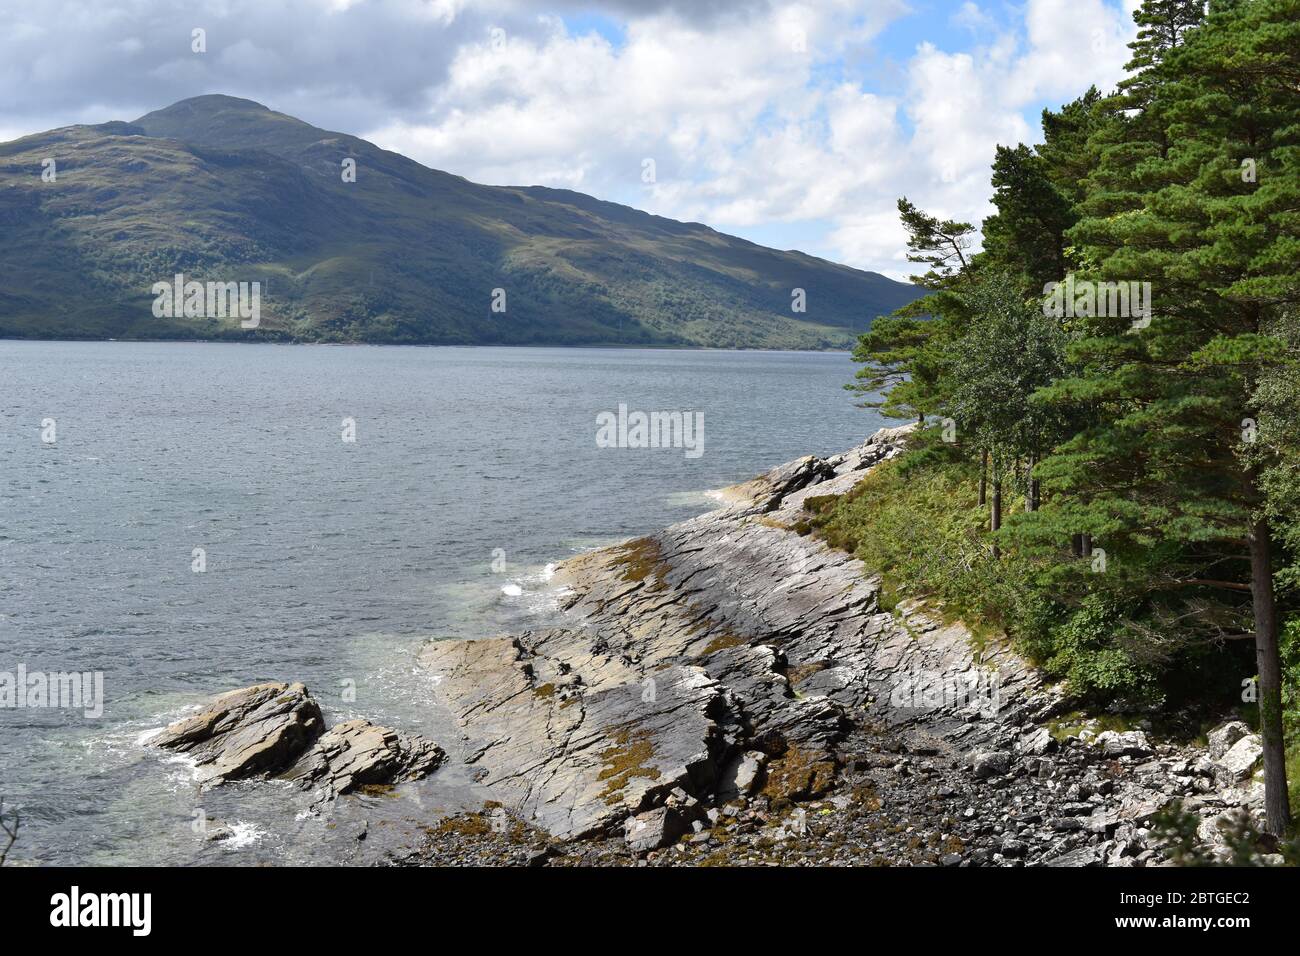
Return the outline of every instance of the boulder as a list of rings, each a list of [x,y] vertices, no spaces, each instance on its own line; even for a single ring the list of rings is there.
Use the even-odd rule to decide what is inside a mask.
[[[440,765],[446,754],[434,743],[417,735],[409,735],[362,720],[350,720],[325,731],[321,709],[302,683],[266,683],[221,694],[195,714],[174,723],[152,739],[153,745],[191,757],[207,785],[257,776],[287,778],[303,788],[319,790],[319,800],[328,800],[367,784],[394,784],[422,777]]]
[[[1233,720],[1222,724],[1209,732],[1208,737],[1208,749],[1211,760],[1220,760],[1237,742],[1251,733],[1250,727],[1243,721]]]
[[[1007,773],[1010,768],[1012,758],[1009,753],[1001,751],[981,751],[972,755],[971,760],[972,771],[977,779],[985,779]]]
[[[1100,747],[1105,756],[1115,758],[1126,756],[1131,757],[1142,757],[1151,756],[1154,752],[1145,734],[1141,731],[1118,732],[1114,731],[1106,731],[1095,737],[1094,745]]]
[[[303,684],[267,683],[251,686],[219,695],[197,713],[172,724],[151,740],[154,745],[189,756],[207,781],[218,782],[277,772],[292,763],[325,729],[320,709]]]
[[[1042,756],[1057,749],[1057,742],[1046,728],[1037,728],[1029,731],[1020,737],[1017,743],[1017,748],[1021,753],[1036,756]]]
[[[719,777],[717,796],[721,799],[730,799],[740,796],[748,796],[756,789],[768,756],[760,751],[752,750],[737,755],[724,765]]]
[[[643,853],[670,845],[687,832],[688,826],[683,817],[672,807],[663,806],[627,818],[624,822],[624,834],[626,842],[635,853]]]
[[[1216,771],[1216,781],[1223,787],[1231,786],[1235,782],[1249,777],[1256,763],[1262,755],[1262,744],[1258,735],[1250,734],[1237,740],[1219,760],[1215,761]]]

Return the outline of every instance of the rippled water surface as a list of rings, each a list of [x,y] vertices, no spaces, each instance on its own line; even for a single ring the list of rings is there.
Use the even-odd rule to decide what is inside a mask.
[[[480,348],[468,349],[187,344],[0,342],[0,672],[101,671],[106,701],[100,718],[65,709],[0,709],[0,795],[23,814],[17,862],[155,863],[304,862],[332,858],[334,828],[305,813],[302,797],[281,784],[248,784],[199,795],[186,764],[162,760],[139,739],[213,693],[263,680],[303,680],[320,699],[330,721],[360,715],[437,737],[448,732],[424,701],[425,678],[413,666],[418,646],[432,637],[490,635],[542,622],[554,611],[545,569],[550,562],[699,513],[711,505],[706,492],[805,453],[835,453],[861,440],[880,423],[841,389],[855,368],[845,354]],[[595,418],[623,404],[635,411],[698,411],[704,414],[704,454],[690,459],[682,449],[598,448]],[[198,836],[198,813],[236,825],[236,839],[212,844]],[[438,773],[444,792],[464,782],[461,767]],[[342,441],[344,418],[355,421],[356,442]],[[47,419],[54,420],[54,444],[41,440]],[[207,570],[195,572],[195,549],[203,549]]]

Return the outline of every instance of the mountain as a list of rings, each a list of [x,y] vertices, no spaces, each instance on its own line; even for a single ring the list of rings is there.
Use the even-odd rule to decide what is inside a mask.
[[[133,121],[63,128],[0,144],[0,261],[9,264],[0,291],[0,336],[54,338],[246,338],[453,344],[604,344],[795,348],[847,347],[872,319],[918,297],[915,287],[797,252],[778,252],[693,223],[681,223],[566,190],[483,186],[425,166],[348,134],[328,132],[250,101],[210,94],[182,101]],[[156,317],[153,285],[178,273],[202,281],[261,282],[261,326],[244,331],[234,319]],[[794,288],[806,290],[806,313],[791,311]],[[356,160],[355,182],[344,182],[344,160]],[[505,312],[493,312],[494,290],[504,290]],[[41,175],[53,159],[54,181]]]

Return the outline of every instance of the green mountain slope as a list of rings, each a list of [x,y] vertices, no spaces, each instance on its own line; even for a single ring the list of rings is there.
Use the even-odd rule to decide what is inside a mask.
[[[917,297],[912,286],[794,252],[777,252],[694,223],[682,223],[561,189],[485,187],[420,164],[352,136],[322,130],[248,100],[202,95],[126,123],[69,127],[0,144],[0,258],[7,278],[0,286],[0,337],[249,338],[459,344],[619,344],[797,348],[847,347],[872,319]],[[181,272],[189,279],[262,283],[261,327],[241,330],[236,319],[154,317],[152,286]],[[807,312],[792,313],[790,291],[806,289]],[[505,313],[491,311],[495,289],[505,289]],[[344,182],[342,163],[356,160],[356,182]],[[56,162],[57,180],[42,181],[46,159]]]

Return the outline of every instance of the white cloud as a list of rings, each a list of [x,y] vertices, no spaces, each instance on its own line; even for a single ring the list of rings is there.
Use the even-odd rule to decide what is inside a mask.
[[[1017,28],[996,33],[993,19],[974,3],[965,3],[954,19],[990,37],[986,43],[955,52],[924,42],[911,52],[900,89],[890,93],[868,90],[847,79],[823,80],[819,71],[878,34],[904,7],[879,7],[865,20],[850,2],[774,4],[762,15],[698,22],[659,9],[628,21],[622,44],[593,34],[570,35],[558,19],[547,20],[545,36],[510,37],[496,49],[486,35],[460,48],[425,116],[379,126],[368,135],[383,145],[482,182],[567,186],[666,215],[740,232],[777,223],[820,223],[825,239],[809,251],[896,276],[916,271],[906,260],[895,205],[899,193],[942,215],[978,222],[989,212],[988,168],[996,145],[1035,140],[1038,128],[1028,106],[1076,97],[1093,81],[1105,88],[1119,78],[1132,28],[1127,13],[1100,0],[1028,0]],[[654,159],[657,182],[641,183],[642,161]]]
[[[134,0],[125,12],[100,8],[83,29],[78,0],[52,0],[19,11],[0,38],[0,126],[21,134],[65,123],[128,119],[186,96],[217,91],[249,97],[319,125],[357,133],[430,165],[485,183],[557,185],[730,231],[760,230],[770,242],[783,225],[802,237],[821,235],[805,251],[894,275],[914,271],[905,260],[894,204],[900,193],[935,213],[977,222],[988,212],[988,167],[995,145],[1035,139],[1037,107],[1076,97],[1091,83],[1107,88],[1121,75],[1135,0],[1027,0],[1017,8],[966,1],[948,18],[960,38],[898,50],[881,31],[910,12],[902,0],[735,0],[710,4],[662,0],[298,0],[268,6],[259,0],[201,0],[182,15],[169,0]],[[195,57],[187,46],[192,25],[207,26],[210,54]],[[580,28],[569,28],[560,14],[603,13]],[[642,182],[644,160],[654,160],[656,181]],[[84,103],[88,88],[101,100],[93,109]]]

